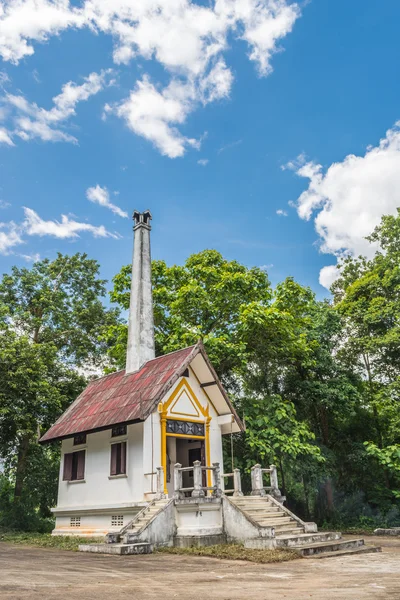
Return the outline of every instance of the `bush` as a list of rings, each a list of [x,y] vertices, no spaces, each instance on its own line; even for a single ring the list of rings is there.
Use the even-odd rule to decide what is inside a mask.
[[[14,500],[13,493],[13,487],[8,478],[4,475],[0,475],[0,527],[18,531],[32,532],[49,533],[54,527],[54,520],[47,518],[41,516],[37,507],[34,503],[33,498],[26,493],[20,498]]]

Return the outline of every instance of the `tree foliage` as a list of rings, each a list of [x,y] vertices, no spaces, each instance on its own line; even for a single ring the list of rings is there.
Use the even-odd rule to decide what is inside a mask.
[[[57,477],[53,477],[47,486],[42,487],[57,462],[58,452],[38,446],[37,441],[83,389],[86,379],[79,370],[101,363],[106,354],[105,330],[117,322],[117,311],[104,308],[101,298],[106,295],[105,282],[99,278],[99,264],[82,253],[64,257],[60,254],[52,261],[47,259],[35,263],[31,269],[14,267],[10,274],[4,275],[0,284],[0,455],[12,487],[7,485],[5,493],[11,504],[7,519],[21,522],[23,512],[29,504],[33,512],[40,505],[43,516],[49,516],[49,507],[54,501]],[[42,485],[34,484],[33,473]]]
[[[256,463],[277,463],[281,486],[291,508],[306,518],[341,525],[361,524],[400,525],[400,212],[396,215],[385,217],[368,239],[376,251],[374,258],[348,257],[339,265],[339,276],[332,288],[333,300],[318,301],[312,291],[289,277],[272,289],[266,271],[227,260],[216,250],[207,250],[190,256],[183,266],[169,266],[163,261],[153,261],[153,276],[156,352],[160,355],[203,340],[208,353],[247,428],[246,434],[233,434],[225,442],[226,466],[241,468],[245,489],[249,484],[249,469]],[[0,478],[0,519],[17,522],[25,528],[38,528],[37,517],[49,518],[49,507],[54,504],[59,456],[57,447],[38,447],[37,438],[75,398],[85,384],[84,372],[88,365],[99,365],[106,369],[124,367],[127,336],[127,323],[119,318],[119,311],[129,309],[131,266],[123,267],[114,279],[111,297],[118,309],[104,308],[105,284],[99,277],[97,263],[81,254],[37,262],[31,269],[14,269],[0,281],[0,454],[6,475]]]

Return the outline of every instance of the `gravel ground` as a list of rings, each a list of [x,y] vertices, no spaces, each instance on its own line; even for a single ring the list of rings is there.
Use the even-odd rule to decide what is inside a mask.
[[[286,598],[293,600],[346,600],[387,599],[400,600],[400,539],[369,537],[365,542],[383,545],[383,552],[379,553],[323,559],[297,559],[290,562],[261,565],[253,563],[198,557],[161,554],[138,556],[107,556],[19,546],[0,542],[0,600],[76,600],[80,598],[87,600],[131,599],[140,600],[182,598],[186,600],[209,598],[216,600],[256,599],[267,600]]]

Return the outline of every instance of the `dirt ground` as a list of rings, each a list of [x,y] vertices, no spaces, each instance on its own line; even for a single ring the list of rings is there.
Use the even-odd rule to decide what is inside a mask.
[[[365,542],[383,545],[383,553],[323,559],[300,559],[284,563],[262,565],[238,561],[230,561],[208,558],[161,554],[142,556],[122,557],[77,553],[55,550],[23,547],[0,542],[0,600],[76,600],[80,598],[87,600],[131,599],[140,600],[181,598],[187,600],[210,598],[217,600],[257,599],[268,600],[285,598],[289,600],[333,600],[400,599],[400,539],[370,537]]]

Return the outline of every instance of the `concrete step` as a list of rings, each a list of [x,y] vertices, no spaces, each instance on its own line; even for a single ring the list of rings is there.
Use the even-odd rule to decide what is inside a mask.
[[[277,547],[288,547],[290,548],[294,546],[307,545],[314,543],[326,542],[331,541],[336,541],[341,539],[341,532],[318,532],[316,533],[300,533],[296,535],[280,533],[276,538]]]
[[[303,556],[309,556],[318,555],[325,552],[334,552],[344,550],[353,550],[360,547],[364,546],[364,540],[362,539],[344,540],[340,539],[335,541],[328,541],[306,544],[299,546],[291,546],[291,550],[292,549],[296,551]]]
[[[276,505],[268,499],[266,498],[261,498],[243,497],[241,498],[230,498],[231,501],[236,504],[244,504],[251,505],[264,504],[268,504],[272,506]]]
[[[230,500],[236,505],[257,506],[261,505],[276,506],[276,505],[268,500],[264,499],[259,499],[250,501],[247,499],[237,499],[231,498]]]
[[[253,507],[246,509],[247,514],[252,514],[256,515],[264,513],[266,513],[270,514],[274,516],[288,514],[283,511],[280,511],[279,508],[272,507],[268,507],[252,508]]]
[[[152,553],[153,549],[151,544],[145,543],[135,543],[131,544],[117,543],[112,544],[85,544],[79,545],[79,551],[84,552],[98,553],[120,555],[124,555],[131,554],[129,555],[140,554],[147,554]]]
[[[305,533],[304,528],[299,526],[295,527],[297,528],[287,529],[282,529],[275,527],[275,538],[279,538],[282,536],[297,536]]]
[[[319,554],[305,555],[304,558],[309,559],[316,559],[336,557],[340,557],[344,556],[361,554],[381,552],[382,548],[378,546],[369,546],[365,545],[363,546],[330,552],[323,552]]]
[[[264,514],[263,517],[259,517],[258,519],[254,519],[257,523],[272,527],[282,525],[288,524],[293,526],[296,522],[289,517],[271,518],[266,518]]]
[[[290,524],[286,523],[282,525],[278,524],[275,527],[275,531],[278,532],[284,533],[291,530],[297,530],[297,532],[302,531],[305,529],[299,525],[294,521],[293,520]]]

